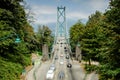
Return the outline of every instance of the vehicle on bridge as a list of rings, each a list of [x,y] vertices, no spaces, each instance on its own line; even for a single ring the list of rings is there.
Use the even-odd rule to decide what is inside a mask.
[[[69,59],[69,55],[66,55],[66,59]]]
[[[48,70],[47,74],[46,75],[46,80],[52,80],[54,77],[54,71],[52,70]]]
[[[71,63],[67,63],[67,67],[70,68],[72,67],[72,64]]]
[[[62,59],[60,59],[60,64],[64,64],[64,60]]]
[[[59,59],[58,58],[57,54],[55,57],[55,60]]]
[[[55,68],[55,64],[51,64],[49,70],[51,70],[55,71],[56,67]]]
[[[62,71],[60,71],[58,75],[58,78],[61,80],[63,80],[64,76],[65,78],[65,73]]]
[[[60,57],[63,57],[63,54],[61,54]]]

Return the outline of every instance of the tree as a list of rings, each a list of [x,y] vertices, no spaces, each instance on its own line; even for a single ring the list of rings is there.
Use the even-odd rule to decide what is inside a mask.
[[[72,51],[74,51],[76,46],[81,40],[82,38],[81,39],[83,32],[84,28],[84,24],[79,20],[76,24],[71,27],[69,33],[70,31],[70,42],[72,49]]]
[[[70,35],[72,40],[71,41],[75,42],[76,41],[77,43],[78,38],[76,38],[73,36],[81,36],[81,40],[80,41],[83,54],[85,54],[84,60],[85,58],[89,63],[90,64],[90,60],[94,60],[99,62],[100,64],[97,69],[98,69],[100,76],[100,80],[116,80],[120,79],[119,74],[120,76],[120,66],[119,68],[120,60],[120,27],[120,0],[110,0],[110,6],[109,10],[107,10],[103,15],[101,12],[97,11],[89,17],[89,19],[83,31],[82,35],[77,35],[80,32],[76,31],[78,30],[74,31],[75,28],[71,30],[72,33]],[[75,34],[77,34],[76,35],[72,35]],[[73,37],[73,40],[72,38]]]
[[[26,16],[24,9],[20,4],[20,2],[23,0],[1,0],[0,3],[0,58],[1,64],[0,66],[2,71],[0,73],[0,80],[18,80],[20,77],[20,75],[22,71],[23,67],[29,65],[31,60],[30,59],[30,51],[27,46],[25,41],[25,37],[26,37],[24,30],[25,32],[25,28],[24,26],[28,24],[25,16]],[[21,41],[21,43],[18,43],[18,44],[14,42],[16,37],[17,37],[17,35],[20,37]],[[6,76],[4,75],[7,74]],[[12,76],[11,74],[12,72]],[[32,31],[32,28],[31,29]]]
[[[88,21],[85,27],[82,37],[81,42],[81,47],[83,52],[83,56],[85,53],[85,55],[84,59],[88,61],[89,61],[89,66],[91,64],[90,60],[98,60],[97,56],[98,52],[97,50],[100,48],[100,45],[98,41],[98,38],[104,34],[101,34],[102,29],[100,25],[102,17],[102,13],[101,13],[98,11],[96,11],[95,14],[93,14],[90,16]]]
[[[101,77],[99,78],[106,80],[110,79],[112,80],[116,80],[120,78],[119,76],[120,74],[120,70],[119,66],[120,62],[119,63],[120,58],[117,56],[120,56],[120,26],[119,28],[120,24],[120,12],[119,14],[120,10],[120,3],[119,5],[120,1],[118,0],[111,0],[110,3],[110,9],[106,11],[105,15],[106,17],[104,21],[105,21],[107,25],[105,26],[104,27],[110,31],[111,31],[108,36],[109,40],[109,42],[108,40],[109,45],[107,45],[108,49],[109,50],[105,53],[104,54],[105,61],[101,61],[101,65],[102,64],[100,68],[101,70],[100,69],[101,73]]]
[[[39,42],[40,46],[41,52],[42,50],[42,46],[45,44],[47,44],[49,48],[50,48],[53,43],[53,39],[52,32],[49,28],[50,27],[48,27],[44,25],[42,26],[38,26],[38,30],[36,34],[38,38],[38,40],[40,43]]]

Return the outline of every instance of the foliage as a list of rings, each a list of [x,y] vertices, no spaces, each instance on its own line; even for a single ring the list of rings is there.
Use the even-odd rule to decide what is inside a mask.
[[[86,69],[87,73],[92,73],[90,72],[97,71],[98,70],[98,66],[95,65],[91,65],[85,64],[85,71]]]
[[[103,80],[104,79],[104,80],[118,80],[119,79],[119,76],[116,76],[117,75],[120,74],[120,68],[114,68],[109,63],[106,63],[107,64],[101,65],[99,67],[100,80]],[[116,77],[115,76],[116,76]]]
[[[31,46],[28,47],[28,45],[31,45],[33,46],[32,42],[31,44],[30,41],[31,39],[28,40],[28,37],[34,37],[34,35],[33,28],[28,24],[25,16],[26,16],[25,12],[23,8],[20,4],[20,2],[23,0],[0,0],[0,80],[19,80],[23,67],[29,65],[31,61],[30,56],[33,49],[31,49]],[[17,36],[19,36],[21,40],[21,43],[15,43],[15,38],[16,40]],[[29,32],[26,36],[26,33],[25,32]],[[26,39],[27,37],[27,41]]]
[[[40,52],[36,52],[41,56],[42,56],[42,52],[38,51]]]
[[[0,57],[0,80],[20,80],[20,77],[19,77],[21,74],[22,69],[23,69],[21,65],[17,63],[14,63],[10,61],[7,61]],[[7,63],[7,64],[6,65],[6,63]]]
[[[85,53],[86,57],[85,55],[84,59],[90,62],[88,63],[91,64],[90,60],[94,60],[97,61],[98,60],[98,56],[97,55],[99,51],[99,49],[101,46],[101,44],[99,44],[100,40],[104,40],[102,38],[104,37],[104,33],[102,29],[103,29],[101,26],[102,22],[101,21],[103,20],[101,20],[103,16],[102,15],[99,11],[96,11],[95,14],[93,14],[90,16],[88,21],[84,29],[84,34],[83,32],[82,38],[80,42],[81,44],[81,48],[84,53],[83,52],[83,56]]]
[[[115,80],[120,79],[119,74],[120,76],[120,71],[119,71],[120,69],[119,64],[120,64],[119,60],[120,62],[120,57],[117,56],[120,56],[120,12],[119,14],[120,10],[120,3],[119,5],[120,1],[118,0],[111,0],[110,5],[110,9],[107,11],[106,11],[105,15],[106,17],[104,21],[107,23],[107,26],[104,27],[106,28],[110,31],[111,31],[110,35],[108,36],[110,39],[108,43],[111,45],[108,46],[108,50],[107,52],[109,53],[103,54],[106,56],[103,58],[107,59],[104,61],[106,62],[102,61],[101,62],[102,65],[100,66],[101,72],[100,70],[101,74],[100,72],[101,76],[100,79],[103,80],[101,79],[105,78],[105,80],[112,79],[110,80]]]
[[[34,32],[34,30],[27,21],[27,16],[29,16],[28,13],[26,17],[26,14],[23,6],[20,5],[21,2],[23,2],[23,0],[0,0],[0,80],[19,80],[21,73],[22,69],[27,66],[30,65],[31,61],[30,57],[32,52],[40,51],[41,43],[46,44],[48,44],[49,48],[51,46],[53,39],[53,37],[51,35],[51,30],[46,26],[44,26],[42,31],[44,31],[44,37],[40,38],[39,38],[40,36]],[[15,43],[15,39],[18,37],[19,37],[21,41],[20,43]],[[38,54],[42,55],[41,53]],[[41,42],[42,41],[44,42]]]
[[[70,28],[70,42],[72,49],[73,52],[77,43],[78,44],[81,39],[82,33],[83,35],[84,24],[79,20],[77,23]]]
[[[49,48],[51,48],[53,43],[53,39],[52,32],[49,28],[50,27],[46,26],[42,25],[44,26],[39,26],[38,30],[36,34],[37,37],[39,42],[40,47],[41,51],[42,49],[43,44],[47,44]]]
[[[120,79],[119,74],[120,76],[120,66],[119,68],[120,60],[120,27],[120,0],[110,0],[110,9],[108,9],[103,15],[101,12],[97,11],[89,17],[89,19],[85,27],[84,29],[83,27],[83,31],[82,35],[79,35],[77,36],[81,36],[80,42],[81,44],[82,53],[84,56],[83,58],[88,61],[89,61],[89,66],[91,66],[90,63],[91,60],[98,61],[100,64],[98,68],[98,69],[100,76],[100,80],[116,80]],[[74,43],[76,43],[76,40],[79,40],[72,35],[74,34],[70,34],[70,36],[72,36],[75,38],[73,38],[71,38]],[[77,31],[77,29],[75,34],[80,34],[80,31]],[[94,68],[92,67],[88,68],[90,69],[90,70]],[[73,32],[72,30],[70,33]]]
[[[37,38],[36,37],[36,36],[33,30],[33,27],[28,24],[25,24],[24,27],[23,32],[24,30],[24,40],[26,45],[30,51],[31,53],[39,49],[39,47],[38,49],[39,45],[36,45],[39,43]]]

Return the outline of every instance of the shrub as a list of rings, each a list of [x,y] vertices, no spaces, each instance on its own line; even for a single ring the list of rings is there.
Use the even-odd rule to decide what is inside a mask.
[[[14,63],[7,61],[1,59],[3,58],[0,58],[0,80],[20,80],[20,77],[22,69],[23,69],[21,65],[16,63]]]

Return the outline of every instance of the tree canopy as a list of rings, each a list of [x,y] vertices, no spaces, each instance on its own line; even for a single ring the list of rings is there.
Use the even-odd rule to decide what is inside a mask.
[[[88,21],[85,26],[85,27],[81,28],[84,30],[77,31],[80,29],[78,27],[74,28],[73,29],[74,25],[71,27],[70,32],[71,33],[70,36],[71,42],[76,43],[76,41],[79,41],[81,45],[82,53],[84,55],[83,59],[89,61],[89,66],[91,60],[98,61],[100,63],[97,69],[100,75],[99,79],[102,80],[116,80],[120,79],[119,74],[120,76],[120,66],[119,68],[120,60],[120,26],[120,0],[110,0],[110,8],[104,13],[100,13],[102,12],[97,11],[93,14],[90,15]],[[76,38],[76,36],[81,36],[81,39],[78,40],[79,37]],[[82,32],[82,35],[79,34]],[[77,24],[78,23],[74,24],[77,25]],[[77,35],[72,35],[75,34]],[[73,34],[73,30],[74,32]],[[79,26],[80,28],[80,25]],[[71,44],[72,46],[72,43]]]
[[[20,76],[22,72],[23,69],[27,66],[31,64],[31,53],[40,50],[40,45],[38,44],[43,43],[39,41],[41,38],[39,40],[37,35],[34,31],[33,27],[27,22],[27,18],[28,14],[25,13],[25,9],[24,8],[20,3],[24,1],[22,0],[0,0],[0,80],[20,80]],[[46,44],[51,45],[52,41],[51,31],[48,27],[44,27],[44,43],[48,43]],[[21,39],[20,40],[19,44],[18,41],[16,44],[15,39],[17,38]]]

